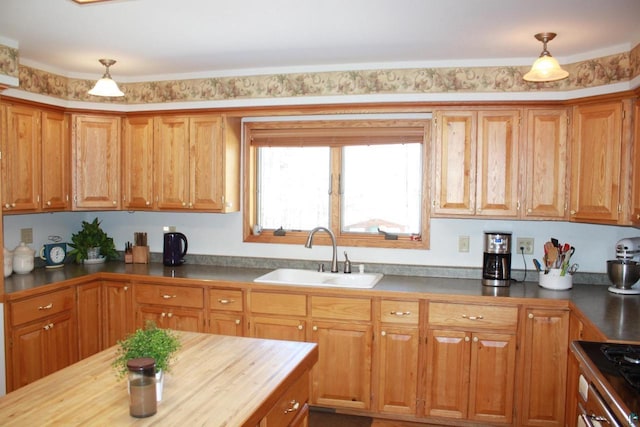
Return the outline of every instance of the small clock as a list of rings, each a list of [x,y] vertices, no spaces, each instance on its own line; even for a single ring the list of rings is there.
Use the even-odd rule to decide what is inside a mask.
[[[66,258],[66,243],[52,243],[50,244],[45,244],[40,252],[40,257],[45,260],[46,264],[46,268],[55,268],[63,266]]]

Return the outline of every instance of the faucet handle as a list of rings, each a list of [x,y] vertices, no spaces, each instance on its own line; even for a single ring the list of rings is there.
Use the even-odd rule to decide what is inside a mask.
[[[343,270],[345,274],[351,273],[351,262],[348,257],[346,250],[344,253],[345,259],[344,266],[344,270]]]
[[[319,272],[323,272],[325,271],[324,264],[319,262],[317,271]]]

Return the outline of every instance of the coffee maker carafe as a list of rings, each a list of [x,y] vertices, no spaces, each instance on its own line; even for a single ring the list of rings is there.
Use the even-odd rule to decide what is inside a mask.
[[[188,245],[187,239],[184,234],[177,232],[164,233],[163,262],[165,266],[177,266],[184,263],[184,257],[187,253]]]
[[[499,232],[486,232],[484,243],[483,269],[482,276],[483,274],[482,284],[486,286],[503,287],[510,285],[511,261],[511,234]]]

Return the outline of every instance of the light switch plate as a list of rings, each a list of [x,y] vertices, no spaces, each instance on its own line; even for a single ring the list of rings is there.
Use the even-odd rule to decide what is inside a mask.
[[[26,245],[27,244],[33,243],[33,229],[31,228],[24,228],[20,230],[21,240],[22,243],[23,241]]]
[[[459,236],[458,239],[458,252],[469,252],[469,243],[470,239],[469,236]]]

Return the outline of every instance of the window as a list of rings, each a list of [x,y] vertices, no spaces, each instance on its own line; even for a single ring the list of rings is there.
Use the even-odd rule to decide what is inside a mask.
[[[341,245],[381,247],[426,248],[428,241],[428,213],[425,208],[427,165],[426,142],[430,126],[429,120],[357,120],[250,122],[245,124],[245,177],[246,181],[244,235],[246,241],[273,243],[302,243],[311,229],[317,226],[331,228]],[[253,232],[255,224],[261,229],[260,233]]]

